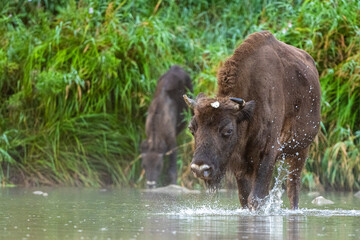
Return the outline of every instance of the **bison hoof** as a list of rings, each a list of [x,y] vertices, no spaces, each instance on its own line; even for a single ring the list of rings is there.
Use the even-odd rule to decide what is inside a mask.
[[[261,203],[261,199],[260,199],[256,197],[249,197],[248,204],[249,209],[253,211],[255,211],[260,207]]]
[[[256,202],[250,203],[249,204],[249,209],[252,211],[256,211],[258,207],[258,202],[254,201]]]

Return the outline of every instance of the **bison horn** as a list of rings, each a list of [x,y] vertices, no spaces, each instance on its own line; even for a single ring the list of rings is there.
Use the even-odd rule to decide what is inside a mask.
[[[243,99],[231,97],[229,99],[234,102],[240,105],[240,107],[244,107],[246,103]]]
[[[187,96],[188,95],[183,95],[183,97],[187,105],[192,109],[194,109],[196,105],[196,102],[192,99]]]

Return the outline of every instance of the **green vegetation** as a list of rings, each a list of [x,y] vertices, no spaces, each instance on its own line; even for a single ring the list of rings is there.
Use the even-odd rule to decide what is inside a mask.
[[[94,1],[90,0],[36,0],[28,1],[0,1],[0,178],[3,185],[12,183],[30,185],[43,184],[50,185],[54,184],[96,186],[107,184],[141,186],[142,180],[139,157],[139,144],[144,137],[144,125],[147,109],[159,77],[173,64],[182,65],[191,75],[195,88],[195,93],[204,92],[210,95],[216,92],[216,72],[220,65],[249,34],[261,30],[269,30],[280,40],[305,50],[311,54],[315,60],[321,77],[322,93],[322,130],[312,147],[303,177],[304,186],[312,188],[318,185],[327,188],[352,190],[360,189],[360,27],[360,2],[340,0],[290,1],[257,0],[217,1],[141,0],[137,1],[115,0]],[[189,187],[200,183],[189,175],[188,168],[192,153],[191,137],[186,130],[179,138],[179,182]]]

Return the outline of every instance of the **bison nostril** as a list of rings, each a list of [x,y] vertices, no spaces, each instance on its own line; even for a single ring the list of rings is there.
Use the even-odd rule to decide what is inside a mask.
[[[191,164],[191,167],[192,171],[198,171],[200,167],[196,164]]]
[[[191,164],[191,169],[193,173],[194,177],[197,177],[195,178],[199,177],[197,173],[201,171],[198,170],[200,169],[198,165],[196,164]]]
[[[206,164],[202,164],[201,166],[198,165],[193,163],[192,165],[191,163],[191,169],[195,177],[205,178],[208,179],[210,177],[211,173],[211,168],[210,166]]]
[[[199,171],[203,178],[205,179],[209,179],[211,176],[211,171],[212,171],[210,166],[206,164],[202,164],[204,165],[201,165],[199,169],[201,171]]]
[[[210,166],[206,164],[204,164],[199,167],[200,172],[202,172],[210,169]]]

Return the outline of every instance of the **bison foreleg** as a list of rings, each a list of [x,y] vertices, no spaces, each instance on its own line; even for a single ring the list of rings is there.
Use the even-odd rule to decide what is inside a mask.
[[[175,149],[169,156],[169,160],[168,175],[168,179],[170,184],[177,184],[177,168],[176,164],[177,160],[177,154]]]
[[[289,173],[287,181],[287,193],[290,203],[290,204],[291,209],[298,209],[299,199],[300,186],[301,178],[301,172],[308,154],[308,148],[305,149],[295,154],[295,156],[288,159],[289,163]]]
[[[243,208],[248,208],[248,198],[251,191],[251,182],[248,178],[245,177],[237,179],[238,193],[240,202]]]
[[[248,198],[248,205],[250,209],[255,210],[260,206],[262,201],[268,194],[273,172],[273,170],[275,163],[275,158],[273,154],[268,154],[263,158],[255,175],[252,190]]]

